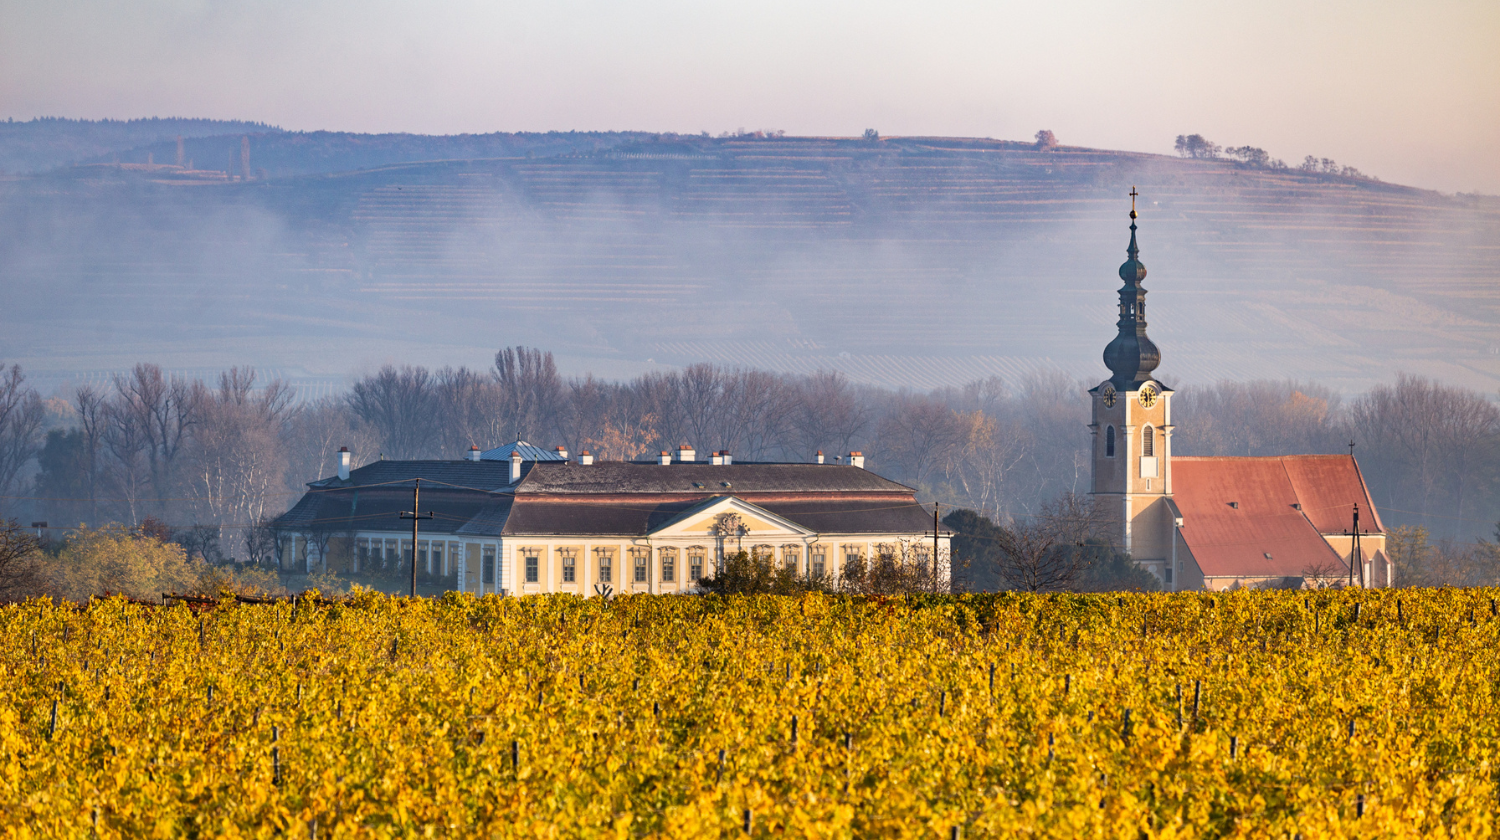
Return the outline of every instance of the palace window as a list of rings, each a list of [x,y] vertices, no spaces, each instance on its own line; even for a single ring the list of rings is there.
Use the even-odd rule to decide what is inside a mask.
[[[854,545],[846,545],[843,547],[844,559],[844,568],[847,570],[854,570],[861,569],[863,564],[861,547]]]
[[[677,557],[677,549],[673,548],[664,548],[660,550],[661,578],[663,582],[674,582]]]
[[[482,546],[481,583],[491,585],[495,584],[496,568],[496,549],[493,545]]]
[[[564,583],[576,583],[576,549],[566,548],[562,549],[558,549],[558,553],[561,559],[562,573],[562,579]]]
[[[430,575],[433,571],[429,557],[429,541],[420,541],[418,544],[418,562],[425,568],[425,573]]]
[[[635,583],[648,583],[649,554],[649,549],[643,548],[631,548],[630,552],[632,556],[633,574],[633,579]]]
[[[613,549],[600,547],[595,549],[599,572],[598,580],[602,583],[612,583]]]
[[[1116,445],[1116,429],[1112,425],[1107,427],[1106,431],[1105,442],[1106,457],[1114,457]]]
[[[539,583],[539,557],[534,549],[525,549],[525,583]]]
[[[825,575],[826,565],[826,557],[824,550],[821,546],[814,546],[810,555],[810,575],[814,578],[820,578]]]
[[[447,575],[444,550],[444,543],[440,542],[435,542],[430,545],[429,568],[429,572],[436,572],[443,575]]]
[[[1144,427],[1142,434],[1142,457],[1154,457],[1154,430],[1152,426],[1148,425]]]
[[[693,546],[688,548],[689,582],[695,583],[701,579],[703,575],[703,570],[706,554],[704,547],[700,546]]]
[[[801,557],[800,546],[790,545],[785,545],[783,548],[783,558],[785,569],[789,574],[796,575],[800,573],[801,568]]]
[[[774,546],[766,544],[762,544],[753,546],[751,554],[752,559],[769,563],[774,562],[775,552]]]

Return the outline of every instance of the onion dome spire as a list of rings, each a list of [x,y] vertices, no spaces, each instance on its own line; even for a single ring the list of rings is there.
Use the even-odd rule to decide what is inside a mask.
[[[1160,351],[1146,335],[1145,302],[1146,291],[1141,284],[1147,274],[1146,266],[1140,262],[1136,234],[1137,228],[1135,202],[1138,192],[1132,186],[1132,207],[1130,213],[1130,241],[1127,250],[1128,259],[1120,266],[1119,275],[1125,284],[1119,289],[1120,313],[1117,323],[1118,333],[1105,349],[1103,355],[1104,362],[1112,373],[1111,381],[1118,390],[1130,390],[1134,385],[1151,379],[1151,372],[1160,364]]]

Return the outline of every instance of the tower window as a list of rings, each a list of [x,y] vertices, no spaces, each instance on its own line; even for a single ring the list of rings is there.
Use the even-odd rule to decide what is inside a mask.
[[[1106,457],[1114,457],[1116,446],[1116,429],[1112,425],[1107,427],[1106,431],[1105,440]]]
[[[1148,425],[1144,427],[1142,435],[1142,457],[1154,457],[1154,430],[1152,426]]]

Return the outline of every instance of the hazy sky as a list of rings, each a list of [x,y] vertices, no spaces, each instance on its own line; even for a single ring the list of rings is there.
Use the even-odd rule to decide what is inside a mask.
[[[1144,0],[1000,3],[777,0],[738,4],[670,0],[398,3],[385,0],[131,0],[8,0],[0,5],[0,118],[187,116],[261,120],[287,128],[442,133],[563,129],[634,129],[685,132],[780,128],[791,134],[854,135],[871,126],[888,135],[925,134],[1027,139],[1044,127],[1068,144],[1169,153],[1176,134],[1199,132],[1224,145],[1255,144],[1293,164],[1308,154],[1335,159],[1387,180],[1440,189],[1500,194],[1500,4],[1497,0],[1197,2]]]

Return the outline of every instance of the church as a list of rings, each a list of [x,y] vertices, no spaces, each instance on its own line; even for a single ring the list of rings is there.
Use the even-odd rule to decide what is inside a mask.
[[[1172,391],[1152,376],[1161,361],[1160,351],[1147,335],[1145,265],[1140,262],[1133,188],[1128,258],[1120,268],[1118,333],[1104,350],[1103,359],[1112,376],[1091,389],[1092,495],[1105,506],[1119,545],[1133,560],[1153,574],[1167,591],[1216,590],[1244,587],[1392,586],[1395,572],[1385,550],[1385,532],[1353,454],[1262,457],[1173,457]]]

